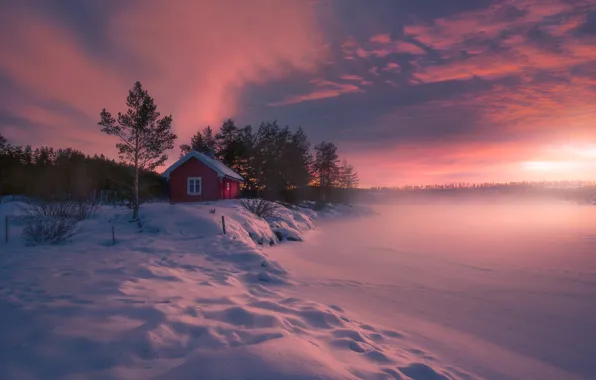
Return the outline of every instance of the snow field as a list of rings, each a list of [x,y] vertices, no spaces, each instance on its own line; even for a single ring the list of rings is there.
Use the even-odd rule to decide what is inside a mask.
[[[0,378],[5,379],[310,379],[411,379],[418,380],[472,378],[454,369],[442,368],[432,356],[408,346],[407,335],[355,320],[338,305],[326,305],[286,295],[286,290],[293,282],[291,275],[274,260],[276,248],[266,249],[281,234],[284,239],[302,240],[305,232],[314,227],[312,220],[318,215],[311,210],[281,210],[278,216],[267,221],[257,218],[233,201],[197,205],[146,204],[141,211],[141,224],[129,223],[127,209],[104,207],[98,216],[81,223],[72,241],[65,245],[29,247],[15,240],[0,258]],[[226,235],[222,234],[221,215],[226,219]],[[116,231],[116,244],[112,246],[111,225]],[[328,214],[338,215],[348,210],[336,210]],[[17,213],[20,208],[14,205],[10,212]]]

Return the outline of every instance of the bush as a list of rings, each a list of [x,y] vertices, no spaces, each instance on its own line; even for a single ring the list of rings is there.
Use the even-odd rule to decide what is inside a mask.
[[[98,211],[99,207],[99,203],[95,202],[87,201],[75,201],[73,206],[72,205],[73,211],[72,216],[79,221],[88,219],[96,215]]]
[[[98,210],[98,204],[94,202],[84,201],[53,201],[51,202],[42,202],[30,204],[26,210],[25,215],[26,224],[23,230],[23,236],[29,243],[39,244],[43,243],[58,244],[73,236],[77,222],[94,216]]]
[[[244,208],[260,218],[266,218],[271,217],[276,215],[279,206],[275,203],[265,200],[258,198],[251,199],[247,198],[240,199],[240,203]]]

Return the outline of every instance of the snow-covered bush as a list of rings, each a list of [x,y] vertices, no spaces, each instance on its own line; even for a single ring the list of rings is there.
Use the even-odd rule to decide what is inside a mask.
[[[258,198],[251,199],[249,198],[240,198],[240,203],[244,208],[252,213],[257,216],[264,219],[270,217],[275,216],[278,208],[280,206],[275,203],[265,200]]]

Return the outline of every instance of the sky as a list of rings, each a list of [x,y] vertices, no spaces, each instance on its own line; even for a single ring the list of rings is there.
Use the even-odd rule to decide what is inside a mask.
[[[138,79],[151,94],[163,115],[173,114],[178,143],[186,143],[195,132],[208,125],[217,128],[225,118],[234,118],[238,124],[258,126],[262,120],[277,120],[281,125],[302,126],[314,144],[330,140],[338,146],[340,155],[354,165],[359,173],[361,186],[399,186],[409,184],[535,180],[596,180],[596,0],[176,0],[0,0],[0,132],[12,143],[76,148],[90,154],[101,153],[116,158],[115,138],[102,134],[97,124],[102,107],[114,113],[124,110],[126,93]],[[170,164],[178,157],[178,149],[171,152]]]

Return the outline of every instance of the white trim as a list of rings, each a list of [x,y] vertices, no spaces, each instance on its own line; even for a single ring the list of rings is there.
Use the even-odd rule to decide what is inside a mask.
[[[202,193],[202,178],[200,177],[187,177],[187,195],[201,195]],[[193,187],[194,189],[191,193],[191,182],[194,182]],[[198,183],[199,190],[198,192],[196,191],[197,183]]]

